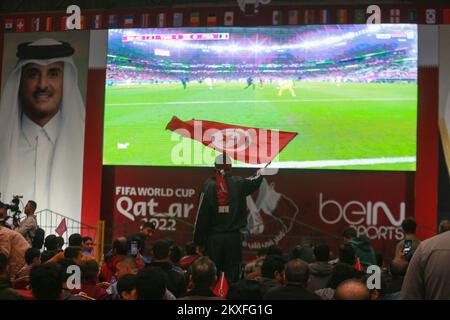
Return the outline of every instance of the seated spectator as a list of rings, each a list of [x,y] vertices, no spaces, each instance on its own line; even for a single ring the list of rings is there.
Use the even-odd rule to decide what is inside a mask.
[[[34,299],[39,300],[59,300],[63,298],[62,291],[62,285],[61,270],[57,264],[52,263],[48,263],[35,266],[30,270],[30,283],[32,294]]]
[[[179,264],[180,261],[183,255],[181,248],[175,244],[173,244],[170,248],[169,257],[170,261],[172,264],[179,272],[183,273],[183,270]]]
[[[276,255],[268,255],[264,260],[261,269],[261,277],[256,280],[261,284],[262,295],[264,296],[268,290],[272,288],[281,286],[284,282],[285,270],[285,261],[283,257]]]
[[[40,255],[40,250],[35,248],[29,248],[25,253],[25,257],[26,265],[17,273],[16,278],[17,279],[24,277],[29,276],[29,272],[32,266],[38,265],[41,264]]]
[[[57,252],[63,252],[63,247],[65,243],[64,238],[60,236],[59,235],[56,239],[57,246],[56,249]]]
[[[336,288],[334,299],[337,300],[370,300],[371,296],[369,290],[366,285],[359,280],[351,279],[343,282]]]
[[[327,288],[316,290],[315,293],[320,296],[322,300],[334,300],[335,289],[343,282],[349,279],[353,279],[355,276],[355,270],[351,265],[342,263],[337,263],[333,268],[329,281],[326,287]]]
[[[448,231],[450,231],[450,220],[442,220],[439,225],[438,232],[438,233],[442,233]]]
[[[309,268],[307,263],[299,259],[295,259],[288,262],[286,266],[285,276],[286,278],[286,285],[275,287],[267,291],[267,293],[263,296],[264,300],[320,300],[320,297],[306,288],[309,276]]]
[[[131,256],[125,256],[117,263],[116,268],[115,279],[116,277],[117,281],[110,284],[109,288],[107,290],[108,294],[110,294],[113,300],[117,300],[120,299],[120,295],[117,289],[118,282],[123,276],[128,275],[135,275],[138,273],[138,269],[135,258]]]
[[[187,293],[185,297],[178,299],[181,300],[222,300],[214,294],[213,290],[216,284],[217,280],[217,270],[216,266],[213,261],[208,258],[204,256],[199,258],[195,260],[191,267],[191,276],[192,289]]]
[[[84,293],[88,296],[93,298],[97,300],[109,300],[110,296],[104,288],[97,286],[98,281],[99,267],[95,260],[89,260],[84,263],[81,267],[81,289],[73,289],[72,292],[74,294],[79,294],[80,292]]]
[[[56,236],[51,234],[52,235],[49,235],[45,238],[44,243],[45,250],[50,251],[57,251],[57,238]]]
[[[316,262],[309,264],[309,268],[310,272],[309,282],[307,286],[309,290],[314,291],[325,288],[328,283],[332,273],[333,267],[329,262],[330,256],[330,251],[328,245],[324,244],[321,244],[314,247],[314,257]]]
[[[357,264],[357,256],[356,258],[354,247],[349,244],[344,244],[339,247],[339,257],[338,262],[346,264],[352,267],[354,271],[354,277],[356,278],[360,278],[365,275],[365,273],[361,271],[356,269],[355,267]]]
[[[126,274],[120,278],[119,279],[117,283],[117,291],[119,296],[121,300],[137,300],[137,296],[136,285],[137,275],[135,274]]]
[[[344,244],[348,244],[352,246],[355,252],[355,256],[359,259],[360,264],[363,266],[364,270],[371,265],[377,265],[377,261],[376,256],[374,249],[370,246],[369,241],[367,237],[363,235],[357,236],[356,230],[352,227],[348,227],[348,228],[344,230],[343,235],[344,240]]]
[[[297,246],[293,248],[290,252],[288,256],[288,260],[300,259],[308,263],[312,263],[314,262],[313,249],[308,242]]]
[[[25,258],[25,252],[30,246],[23,236],[19,233],[15,231],[5,227],[0,226],[0,252],[6,255],[7,258],[6,275],[10,281],[13,281],[17,273],[26,265]]]
[[[73,275],[73,271],[69,270],[69,267],[77,265],[70,259],[62,258],[64,259],[59,260],[57,264],[59,268],[60,272],[60,276],[62,283],[62,291],[61,300],[83,300],[79,296],[72,294],[71,289],[69,289],[68,285],[68,281],[69,277]],[[74,286],[75,283],[70,284]]]
[[[136,288],[137,300],[163,300],[166,292],[167,275],[160,268],[150,267],[146,267],[138,272],[136,279]]]
[[[83,254],[90,256],[94,256],[93,255],[94,244],[92,238],[88,236],[82,238],[82,244],[81,246]]]
[[[84,264],[83,255],[80,247],[74,247],[70,246],[66,248],[64,252],[64,258],[73,261],[76,265],[81,266]]]
[[[12,288],[10,280],[6,273],[7,263],[7,256],[0,252],[0,300],[24,300],[24,299],[18,292],[13,289]]]
[[[106,259],[105,263],[101,266],[100,280],[108,282],[115,282],[116,280],[115,274],[117,270],[116,267],[123,257],[127,256],[128,252],[128,243],[126,237],[121,237],[113,241],[112,248],[112,254]]]
[[[408,267],[408,263],[405,259],[399,258],[394,258],[390,264],[389,269],[389,275],[390,277],[385,293],[382,298],[384,300],[400,300],[400,293],[404,278]]]
[[[419,241],[416,236],[416,231],[417,225],[413,217],[408,217],[403,221],[401,226],[404,233],[404,239],[398,242],[396,246],[395,253],[395,257],[399,257],[402,255],[402,251],[404,247],[405,241],[406,240],[411,240],[412,242],[412,253],[415,252],[420,243],[420,239]]]
[[[180,259],[179,264],[182,269],[187,270],[196,259],[200,257],[198,253],[198,247],[192,242],[191,242],[185,245],[186,256],[184,256]]]
[[[154,243],[153,248],[153,259],[149,266],[154,267],[158,267],[162,269],[166,274],[168,278],[167,286],[168,290],[174,294],[176,298],[183,296],[186,292],[186,288],[187,290],[184,274],[175,268],[174,267],[170,260],[169,254],[170,250],[170,244],[165,240],[159,240]]]
[[[77,233],[73,233],[69,238],[69,247],[79,247],[81,251],[82,239],[81,235]],[[65,257],[65,256],[63,252],[60,252],[46,262],[48,263],[52,263],[57,262]],[[80,265],[86,261],[94,259],[95,258],[84,254],[81,252],[82,255],[82,261]]]
[[[227,296],[227,300],[262,300],[263,298],[260,284],[257,280],[253,279],[244,279],[230,285],[229,291]]]

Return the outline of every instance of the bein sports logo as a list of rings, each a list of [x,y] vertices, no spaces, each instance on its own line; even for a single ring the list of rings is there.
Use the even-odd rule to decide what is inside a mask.
[[[395,215],[395,211],[390,209],[385,202],[379,201],[374,202],[370,201],[366,203],[358,201],[349,201],[348,203],[342,204],[334,200],[324,200],[324,196],[320,192],[319,201],[319,216],[324,223],[332,225],[337,224],[343,221],[347,224],[355,228],[358,234],[364,234],[370,239],[382,239],[389,240],[394,239],[398,240],[402,239],[403,235],[400,227],[402,222],[405,218],[406,206],[404,202],[400,202],[399,213]],[[390,224],[379,226],[380,214],[384,214]]]

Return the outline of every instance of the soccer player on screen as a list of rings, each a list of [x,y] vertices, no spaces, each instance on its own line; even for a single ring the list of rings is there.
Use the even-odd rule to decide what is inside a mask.
[[[252,77],[248,77],[247,80],[247,87],[246,87],[243,89],[248,89],[251,85],[253,89],[255,89],[255,85],[253,81],[253,78]]]
[[[291,96],[295,97],[296,95],[293,88],[294,88],[294,81],[291,79],[280,79],[278,83],[278,96],[281,96],[285,90],[289,90],[291,94]]]

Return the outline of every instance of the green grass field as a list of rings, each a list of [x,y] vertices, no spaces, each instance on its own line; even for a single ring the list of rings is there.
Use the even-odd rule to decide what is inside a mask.
[[[172,151],[181,141],[171,141],[172,132],[164,129],[174,115],[185,121],[193,118],[261,128],[298,132],[298,136],[281,152],[277,162],[292,162],[416,157],[417,84],[385,84],[343,83],[339,86],[332,83],[296,83],[294,98],[286,89],[281,97],[277,96],[276,84],[266,84],[261,88],[243,90],[245,85],[238,83],[216,84],[210,91],[204,84],[190,83],[185,91],[180,84],[135,85],[130,87],[118,86],[106,88],[103,164],[173,166]],[[316,167],[334,169],[415,170],[415,160],[398,160],[393,159],[382,163],[338,163],[328,162]],[[192,140],[192,154],[194,148],[204,150],[204,146]],[[127,148],[119,149],[118,143],[127,144]],[[313,162],[307,167],[315,167]]]

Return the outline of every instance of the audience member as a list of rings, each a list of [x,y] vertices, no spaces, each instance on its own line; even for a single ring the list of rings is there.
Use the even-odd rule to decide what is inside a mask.
[[[32,293],[34,299],[39,300],[61,300],[63,297],[62,291],[63,289],[63,281],[61,275],[61,269],[57,264],[53,263],[48,263],[35,266],[30,270],[30,285]]]
[[[83,254],[90,256],[94,256],[93,255],[94,244],[92,238],[88,236],[84,236],[86,237],[82,237],[82,242],[81,246]]]
[[[280,286],[284,284],[285,270],[285,261],[283,257],[276,255],[268,255],[264,260],[261,269],[261,277],[257,279],[261,286],[261,290],[263,297],[269,289]]]
[[[341,283],[336,289],[334,298],[337,300],[370,300],[371,296],[369,290],[366,285],[359,280],[354,279],[350,279]]]
[[[419,300],[424,299],[428,300],[445,299],[450,299],[450,232],[444,232],[421,242],[410,261],[403,283],[400,295],[402,299]]]
[[[137,296],[136,285],[137,275],[135,274],[126,274],[119,278],[119,279],[117,283],[117,292],[121,300],[137,300]]]
[[[355,255],[359,262],[363,267],[365,269],[371,265],[377,265],[377,261],[376,256],[374,249],[370,246],[368,238],[364,235],[357,236],[356,230],[352,227],[349,227],[344,230],[343,235],[344,244],[350,244],[353,248],[355,252]]]
[[[404,233],[404,239],[398,242],[395,249],[395,257],[400,257],[403,255],[401,254],[405,244],[405,240],[411,240],[412,242],[412,252],[415,252],[420,243],[420,239],[419,241],[416,236],[416,231],[417,225],[414,219],[415,218],[409,217],[404,220],[401,225],[402,229]]]
[[[349,279],[353,279],[355,276],[355,270],[351,265],[343,263],[338,263],[334,265],[328,284],[326,288],[320,289],[315,291],[316,294],[320,296],[322,300],[333,300],[336,288],[343,282]]]
[[[170,260],[169,254],[170,250],[170,243],[165,240],[157,240],[153,246],[153,259],[149,266],[161,268],[166,274],[168,278],[167,286],[168,290],[174,294],[176,298],[183,296],[186,292],[186,283],[185,279],[184,274],[175,268],[174,267]]]
[[[310,272],[309,282],[307,286],[309,290],[314,291],[321,289],[326,287],[328,283],[332,273],[333,267],[329,262],[330,256],[330,251],[328,245],[325,244],[321,244],[314,247],[314,257],[316,262],[309,264],[309,268]]]
[[[136,288],[137,300],[163,300],[164,298],[167,287],[167,275],[160,268],[150,267],[145,267],[137,273],[136,284]]]
[[[7,264],[7,260],[8,260],[6,255],[0,252],[0,301],[3,300],[24,300],[24,299],[18,292],[13,289],[12,288],[10,280],[6,273]]]
[[[0,252],[4,254],[7,258],[7,264],[5,273],[9,280],[13,281],[16,275],[26,264],[25,259],[25,252],[30,246],[23,236],[19,233],[6,227],[0,226]]]
[[[192,289],[187,293],[185,297],[178,299],[181,300],[222,300],[214,294],[213,290],[216,284],[217,280],[217,269],[215,263],[207,257],[203,256],[194,261],[191,267],[191,276]]]
[[[89,260],[84,263],[81,267],[81,288],[72,290],[72,293],[75,294],[83,293],[92,298],[99,300],[108,300],[112,297],[107,293],[106,289],[97,286],[98,282],[99,266],[95,260]]]
[[[25,259],[26,265],[17,273],[16,278],[17,279],[24,277],[29,276],[29,272],[31,268],[33,266],[41,264],[40,255],[40,250],[35,248],[29,248],[25,253]]]
[[[450,231],[450,220],[442,220],[439,225],[438,232],[438,233],[442,233],[448,231]]]
[[[185,249],[186,255],[181,258],[179,262],[180,267],[185,270],[187,270],[196,259],[200,257],[199,253],[198,252],[198,247],[192,242],[188,242],[190,243],[186,244]]]
[[[286,266],[285,276],[286,278],[286,285],[276,287],[269,290],[267,292],[264,296],[264,300],[320,300],[320,297],[306,288],[308,282],[309,274],[309,268],[307,263],[299,259],[295,259],[288,262]]]

